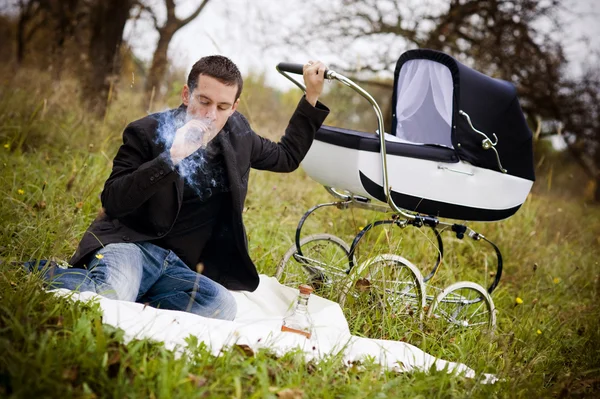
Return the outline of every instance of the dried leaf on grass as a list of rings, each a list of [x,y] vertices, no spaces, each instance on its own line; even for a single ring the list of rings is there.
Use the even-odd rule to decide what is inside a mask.
[[[276,387],[270,387],[269,390],[270,391],[276,394],[277,397],[283,399],[300,399],[304,397],[304,391],[298,388],[287,388],[280,390]]]
[[[301,390],[297,388],[292,388],[294,389],[285,389],[281,391],[280,391],[276,394],[278,398],[287,399],[299,399],[303,398],[304,394],[305,393]]]
[[[206,385],[207,381],[208,381],[207,378],[195,375],[190,373],[188,376],[189,381],[193,383],[196,388],[199,388],[205,385]]]
[[[235,345],[238,349],[247,356],[254,356],[255,353],[254,352],[248,345],[242,344],[237,344],[239,345]]]
[[[76,380],[79,372],[77,367],[71,367],[63,370],[62,376],[64,380],[66,380],[72,382]]]

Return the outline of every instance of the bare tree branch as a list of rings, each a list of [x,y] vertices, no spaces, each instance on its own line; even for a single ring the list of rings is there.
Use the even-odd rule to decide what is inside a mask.
[[[197,17],[202,11],[205,7],[208,4],[209,0],[204,0],[196,9],[191,15],[184,19],[180,21],[180,26],[183,26],[187,24]]]
[[[137,1],[136,3],[136,7],[137,7],[139,11],[139,15],[140,15],[144,12],[148,15],[149,15],[153,22],[153,25],[156,30],[159,30],[160,28],[156,15],[153,9],[146,4],[142,1]]]
[[[195,19],[199,15],[209,2],[209,0],[203,0],[199,5],[187,18],[181,19],[177,18],[176,13],[176,5],[174,0],[165,0],[165,4],[167,13],[167,17],[165,22],[161,27],[155,22],[155,26],[159,34],[159,39],[153,57],[151,66],[146,83],[145,88],[147,93],[155,92],[160,96],[160,91],[161,83],[166,71],[168,62],[167,54],[169,45],[173,37],[177,31]]]

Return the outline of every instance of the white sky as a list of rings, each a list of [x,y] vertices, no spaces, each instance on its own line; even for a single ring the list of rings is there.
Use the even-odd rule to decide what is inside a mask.
[[[302,63],[310,59],[320,59],[327,63],[335,62],[337,55],[313,49],[305,54],[300,54],[296,51],[287,52],[284,48],[277,51],[263,51],[262,46],[265,41],[265,34],[273,35],[297,24],[300,20],[300,16],[311,12],[298,0],[212,0],[197,18],[176,33],[169,47],[169,56],[174,64],[188,71],[196,60],[206,55],[221,54],[230,57],[238,66],[244,75],[251,70],[265,72],[269,84],[282,88],[291,88],[291,84],[275,71],[275,65],[281,61]],[[580,72],[583,64],[598,65],[600,60],[589,55],[588,46],[584,46],[580,38],[584,34],[592,39],[591,47],[600,52],[600,0],[564,0],[572,11],[579,12],[582,16],[572,20],[566,25],[568,29],[564,33],[572,44],[566,47],[567,56],[571,61],[573,74]],[[158,37],[157,33],[148,23],[138,22],[135,26],[129,21],[126,27],[125,39],[131,44],[136,55],[149,63]],[[202,0],[178,0],[177,14],[180,18],[188,16]],[[278,21],[278,26],[264,26],[265,33],[258,30],[254,21],[266,19]],[[163,0],[152,0],[157,10],[164,12]]]

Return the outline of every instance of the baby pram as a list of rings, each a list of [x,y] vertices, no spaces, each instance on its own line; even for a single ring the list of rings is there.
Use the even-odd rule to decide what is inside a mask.
[[[534,181],[532,135],[523,116],[514,86],[507,82],[489,77],[462,64],[447,54],[432,50],[421,49],[406,51],[398,60],[394,75],[393,108],[391,133],[384,133],[383,116],[379,106],[370,94],[348,78],[330,70],[325,74],[328,79],[336,80],[355,90],[370,102],[377,116],[378,128],[375,134],[324,125],[317,133],[315,140],[302,165],[308,176],[325,186],[336,201],[316,205],[305,213],[297,226],[295,242],[277,268],[276,277],[285,284],[309,283],[321,287],[335,287],[341,305],[359,287],[380,290],[386,303],[410,315],[434,316],[460,326],[495,327],[495,309],[490,295],[498,285],[502,272],[502,254],[494,243],[465,225],[464,221],[497,221],[512,216],[525,201]],[[450,231],[460,240],[466,235],[474,240],[488,243],[496,254],[497,264],[493,280],[487,289],[470,281],[453,283],[435,295],[427,295],[428,282],[435,274],[443,259],[442,231]],[[364,234],[374,227],[385,224],[432,228],[437,246],[437,263],[426,277],[408,260],[397,254],[380,254],[357,266],[354,254]],[[302,229],[307,219],[315,210],[332,206],[342,209],[354,207],[383,211],[386,217],[363,227],[350,244],[335,235],[325,233],[302,237]],[[303,89],[288,73],[302,73],[301,65],[280,63],[277,70]],[[331,261],[333,251],[343,252],[345,258],[343,266]],[[439,218],[456,220],[460,223],[443,221]],[[292,262],[302,267],[291,267]]]

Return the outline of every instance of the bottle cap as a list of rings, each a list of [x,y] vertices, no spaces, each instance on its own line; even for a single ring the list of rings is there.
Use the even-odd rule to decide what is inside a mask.
[[[305,284],[301,284],[299,287],[299,290],[301,294],[310,294],[313,292],[313,288],[310,286]]]

